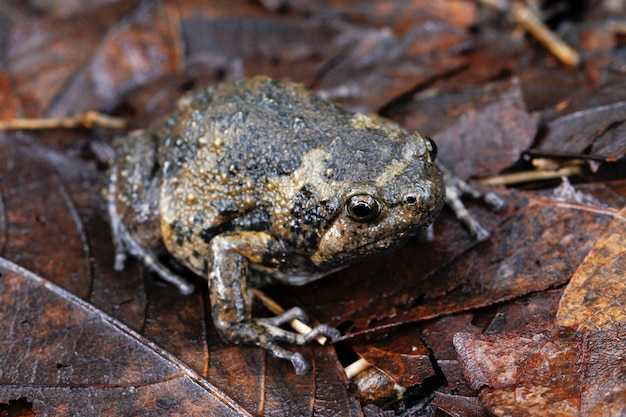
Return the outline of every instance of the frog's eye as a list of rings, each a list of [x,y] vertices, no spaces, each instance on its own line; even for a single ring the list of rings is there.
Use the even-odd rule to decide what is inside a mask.
[[[364,194],[358,194],[350,197],[346,203],[345,208],[346,214],[352,219],[358,222],[367,222],[377,217],[380,211],[380,205],[378,201],[370,195]]]
[[[430,137],[424,136],[425,141],[426,145],[429,155],[430,161],[433,162],[436,160],[437,152],[437,147],[434,141]]]

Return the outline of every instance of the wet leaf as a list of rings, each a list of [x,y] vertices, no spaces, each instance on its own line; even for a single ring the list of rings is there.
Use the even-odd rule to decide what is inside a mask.
[[[399,39],[387,28],[375,30],[361,31],[355,41],[337,64],[327,71],[318,86],[325,98],[339,103],[355,111],[367,112],[380,110],[394,99],[410,93],[420,85],[453,71],[464,65],[464,59],[457,53],[467,41],[467,34],[458,28],[440,23],[425,23],[415,26]]]
[[[521,153],[531,145],[537,132],[539,119],[538,115],[529,114],[526,110],[519,84],[513,83],[509,90],[503,92],[497,100],[476,110],[470,109],[464,113],[460,117],[437,134],[437,143],[444,149],[451,149],[442,155],[441,159],[444,163],[454,167],[455,172],[464,179],[473,176],[483,177],[497,174],[517,161]],[[481,149],[483,152],[476,152],[471,149]]]
[[[124,415],[129,414],[146,416],[192,414],[209,414],[219,416],[248,415],[245,411],[215,387],[181,362],[124,325],[109,317],[70,293],[0,257],[0,290],[3,295],[0,305],[0,348],[2,352],[2,363],[0,367],[0,403],[25,397],[33,403],[33,411],[39,415]]]
[[[581,333],[553,328],[531,333],[507,333],[489,336],[478,336],[460,333],[455,338],[454,342],[460,357],[466,377],[471,381],[473,387],[481,391],[479,396],[490,412],[496,415],[520,415],[539,414],[549,416],[620,416],[626,411],[626,366],[622,360],[626,347],[623,342],[624,326],[620,324],[605,331],[586,331]]]
[[[587,153],[592,156],[615,160],[621,158],[626,152],[626,102],[622,93],[626,85],[624,81],[618,79],[593,92],[593,96],[586,100],[579,93],[565,100],[566,107],[558,113],[559,117],[552,119],[547,125],[547,133],[541,140],[538,150],[561,154],[582,154]],[[587,92],[587,97],[591,92]]]
[[[16,89],[21,96],[27,97],[36,103],[38,115],[66,115],[52,110],[59,98],[67,94],[68,85],[80,83],[85,87],[88,82],[85,69],[89,67],[93,55],[111,27],[116,27],[116,23],[138,3],[136,2],[116,2],[82,10],[77,10],[72,19],[62,19],[44,14],[40,15],[36,11],[15,7],[5,0],[2,13],[7,22],[6,26],[10,31],[12,41],[8,50],[6,66],[14,78]],[[90,86],[82,92],[93,98],[97,98],[97,92]],[[87,108],[64,109],[75,113]],[[102,102],[90,104],[89,110],[93,108]],[[85,25],[85,20],[91,24]]]
[[[336,346],[306,346],[298,350],[314,364],[312,373],[296,378],[289,364],[270,357],[260,349],[223,343],[213,328],[203,280],[197,279],[198,292],[182,297],[130,259],[124,272],[113,272],[113,250],[100,191],[105,180],[106,145],[117,132],[93,130],[0,133],[0,254],[42,277],[33,288],[29,273],[17,273],[20,288],[29,288],[17,306],[13,295],[0,298],[7,312],[0,326],[35,330],[1,345],[10,353],[0,356],[0,375],[18,382],[0,385],[0,409],[50,410],[67,405],[88,416],[143,400],[139,413],[158,415],[180,413],[201,414],[199,407],[212,408],[209,415],[225,410],[260,415],[361,415],[361,408],[348,388],[340,362],[346,365],[355,350],[408,390],[395,412],[368,405],[365,415],[424,414],[438,409],[453,416],[534,410],[542,404],[559,411],[577,410],[580,415],[620,415],[624,397],[621,225],[614,214],[625,205],[626,188],[622,181],[582,188],[591,198],[571,199],[545,192],[498,191],[508,199],[508,208],[497,214],[470,202],[470,210],[493,235],[488,241],[477,244],[446,210],[437,222],[434,242],[412,242],[398,251],[359,264],[302,288],[275,287],[269,290],[285,307],[302,306],[313,318],[340,326],[346,337]],[[564,69],[545,49],[497,13],[465,0],[342,1],[164,1],[160,2],[0,0],[0,117],[62,115],[100,108],[128,119],[132,127],[143,127],[172,107],[180,93],[225,79],[260,73],[301,82],[354,109],[379,111],[406,127],[433,136],[439,147],[439,157],[466,178],[489,175],[511,167],[531,145],[535,152],[587,154],[597,160],[617,161],[624,155],[624,79],[623,40],[609,2],[594,2],[577,9],[567,1],[548,11],[551,26],[583,54],[584,66]],[[44,280],[59,284],[87,302],[73,301]],[[76,336],[78,328],[95,334],[90,344]],[[65,310],[43,302],[55,297],[65,300]],[[45,386],[26,383],[22,378],[47,378]],[[625,175],[616,169],[602,176],[617,180]],[[22,324],[23,309],[39,315]],[[59,331],[38,333],[29,323]],[[36,341],[39,352],[24,345],[24,340]],[[133,329],[120,332],[116,319]],[[104,359],[109,361],[99,369],[88,367]],[[78,339],[78,349],[61,348]],[[135,354],[123,358],[118,349]]]
[[[598,240],[595,246],[577,270],[569,283],[561,300],[555,323],[564,326],[577,326],[581,329],[592,330],[606,330],[610,328],[616,323],[626,323],[626,283],[623,278],[625,274],[626,250],[624,244],[626,237],[626,225],[624,216],[625,210],[616,213],[616,218],[607,229],[607,233]]]

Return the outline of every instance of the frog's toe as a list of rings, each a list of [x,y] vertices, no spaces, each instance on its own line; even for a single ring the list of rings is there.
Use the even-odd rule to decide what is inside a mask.
[[[320,336],[324,336],[330,338],[331,340],[335,340],[341,337],[341,333],[336,329],[326,324],[322,324],[317,326],[304,336],[305,342],[309,342],[319,337]]]
[[[127,255],[124,249],[123,251],[118,251],[115,253],[114,266],[114,270],[117,271],[123,271],[124,269],[125,264],[127,256]]]
[[[304,359],[302,355],[298,353],[294,353],[292,357],[290,359],[295,371],[297,375],[302,375],[306,374],[309,370],[310,368],[310,364]]]
[[[329,337],[332,341],[341,337],[341,333],[336,329],[326,324],[322,324],[315,327],[310,331],[304,335],[282,329],[270,321],[274,319],[256,319],[265,327],[266,327],[273,340],[298,345],[304,345],[321,336]]]
[[[289,360],[291,362],[296,374],[299,375],[304,375],[309,371],[311,367],[308,361],[307,362],[300,353],[287,350],[275,345],[266,347],[270,354],[276,358]]]
[[[300,307],[294,307],[286,311],[273,317],[260,319],[262,321],[273,326],[279,326],[292,320],[297,319],[303,322],[308,322],[308,317]]]
[[[160,263],[152,263],[150,264],[146,263],[145,266],[152,272],[158,275],[160,279],[174,286],[178,289],[180,293],[184,295],[188,295],[192,294],[195,290],[195,285],[182,277],[170,271]]]
[[[470,232],[476,241],[481,242],[488,239],[490,236],[490,232],[484,228],[481,224],[477,222],[472,222],[468,220],[474,220],[472,216],[472,218],[465,221],[465,223]]]
[[[506,205],[506,204],[505,200],[500,197],[497,193],[491,192],[486,192],[483,197],[483,201],[488,204],[491,208],[491,209],[495,211],[499,211],[503,209]]]
[[[311,368],[311,366],[307,360],[299,353],[295,352],[285,351],[287,353],[287,357],[281,359],[286,359],[290,361],[293,368],[296,372],[296,375],[303,375],[307,373]]]

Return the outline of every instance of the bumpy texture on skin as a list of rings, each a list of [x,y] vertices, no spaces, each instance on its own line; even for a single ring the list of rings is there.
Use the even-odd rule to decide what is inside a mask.
[[[376,116],[351,113],[323,100],[298,84],[282,83],[261,76],[222,84],[188,95],[179,111],[161,119],[147,130],[135,132],[119,143],[108,190],[109,208],[120,268],[125,250],[141,258],[167,280],[173,275],[155,260],[158,254],[167,253],[199,275],[208,278],[214,322],[223,336],[232,342],[255,343],[268,349],[276,356],[291,359],[298,372],[303,372],[302,357],[277,346],[276,340],[300,344],[310,340],[250,317],[247,283],[257,284],[269,278],[294,285],[304,284],[370,255],[400,245],[434,220],[444,201],[444,187],[441,174],[434,162],[434,146],[428,138],[401,129],[391,122]],[[333,329],[323,328],[315,332],[336,336]]]

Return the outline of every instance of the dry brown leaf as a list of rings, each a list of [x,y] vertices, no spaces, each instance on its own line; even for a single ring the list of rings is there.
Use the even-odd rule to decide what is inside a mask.
[[[564,109],[557,113],[557,117],[547,123],[545,136],[541,138],[537,150],[560,154],[588,154],[594,157],[599,157],[614,161],[622,157],[626,152],[626,101],[624,97],[624,92],[626,88],[626,81],[621,78],[617,78],[596,89],[583,93],[579,92],[563,100]]]
[[[2,358],[0,384],[0,402],[5,403],[25,397],[32,403],[33,411],[38,415],[122,415],[131,414],[141,416],[174,415],[186,414],[193,415],[237,416],[249,414],[218,389],[174,357],[119,322],[109,317],[72,294],[0,257],[0,333],[0,349]]]
[[[499,98],[493,102],[478,109],[469,109],[453,122],[437,134],[436,140],[439,147],[447,151],[441,154],[442,161],[452,167],[460,177],[467,178],[474,176],[484,177],[496,174],[516,162],[519,158],[520,154],[530,146],[537,132],[539,124],[539,118],[537,114],[529,114],[526,110],[519,82],[512,82],[508,90],[502,92]],[[476,148],[483,151],[476,153]]]
[[[615,215],[615,219],[609,226],[604,236],[600,238],[573,276],[562,297],[556,319],[557,325],[578,327],[582,330],[607,330],[617,323],[626,323],[626,269],[626,208]]]
[[[456,336],[454,342],[463,366],[464,373],[475,389],[480,390],[479,397],[490,412],[498,416],[520,416],[531,415],[554,416],[621,416],[626,410],[626,365],[623,360],[626,349],[623,339],[626,326],[616,325],[606,331],[582,332],[549,328],[542,331],[510,333],[487,336],[479,336],[461,333]]]
[[[548,124],[544,144],[557,151],[585,152],[611,159],[622,157],[625,123],[619,118],[623,94],[623,60],[617,52],[623,42],[606,25],[599,1],[565,21],[578,33],[592,26],[604,38],[598,50],[585,38],[586,62],[582,70],[562,71],[544,51],[511,32],[505,24],[492,25],[475,2],[411,0],[370,2],[330,1],[203,1],[123,2],[119,1],[53,2],[36,0],[27,2],[3,1],[0,13],[0,117],[74,113],[87,108],[108,107],[144,125],[172,103],[181,91],[209,84],[219,79],[261,73],[308,83],[360,109],[379,109],[405,126],[435,136],[442,157],[465,177],[489,174],[509,166],[525,150],[537,131],[537,118],[526,111],[524,103],[537,110]],[[602,322],[607,331],[577,335],[557,334],[550,328],[561,289],[595,241],[594,263],[581,266],[565,297],[571,315],[588,323],[601,316],[577,305],[577,296],[599,297],[595,283],[619,291],[617,266],[609,283],[595,276],[579,284],[585,270],[613,257],[612,267],[621,265],[619,242],[596,242],[610,219],[603,206],[623,207],[626,193],[613,183],[614,194],[599,186],[596,197],[601,203],[578,211],[538,197],[536,193],[509,197],[509,209],[497,215],[474,205],[470,209],[494,235],[489,242],[476,244],[446,212],[437,224],[438,237],[430,244],[413,242],[399,251],[358,265],[301,289],[273,288],[285,306],[303,305],[313,317],[343,326],[349,342],[393,377],[419,392],[421,382],[445,381],[434,401],[451,414],[480,413],[474,390],[460,375],[459,362],[451,346],[455,332],[491,335],[506,331],[497,347],[526,338],[533,342],[547,341],[523,370],[537,380],[518,380],[520,397],[539,405],[544,398],[568,399],[546,379],[564,380],[541,354],[554,358],[572,351],[584,367],[579,392],[581,413],[604,415],[619,413],[623,398],[623,328],[610,326],[609,320],[622,317],[612,307]],[[189,297],[180,296],[131,261],[121,274],[112,270],[113,252],[99,191],[106,176],[80,158],[97,132],[44,132],[31,139],[23,133],[0,134],[0,254],[66,287],[98,307],[102,317],[116,317],[213,385],[246,412],[256,415],[361,415],[360,407],[346,389],[346,381],[332,347],[306,347],[299,350],[313,362],[314,372],[296,379],[289,364],[275,360],[259,349],[225,344],[218,337],[209,317],[204,289]],[[154,390],[146,404],[184,412],[189,396],[200,395],[192,382],[189,393],[180,392],[180,379],[167,381],[165,395],[155,384],[138,389],[136,398]],[[507,406],[507,387],[480,391],[490,411]],[[108,397],[99,394],[77,405],[100,407],[119,391],[111,389]],[[0,355],[0,375],[12,375],[16,360]],[[158,364],[136,373],[139,380],[161,371]],[[114,351],[117,338],[105,338],[102,348]],[[54,350],[45,350],[38,359],[52,363]],[[523,81],[501,94],[514,76]],[[178,390],[179,397],[152,401]],[[72,372],[61,363],[56,376]],[[59,318],[59,325],[71,324],[72,317]],[[8,323],[20,323],[18,318],[9,315]],[[16,402],[29,408],[27,397]],[[0,385],[0,393],[16,387]],[[61,153],[40,145],[43,141]],[[606,380],[615,389],[607,393]],[[141,99],[137,87],[147,92]]]

